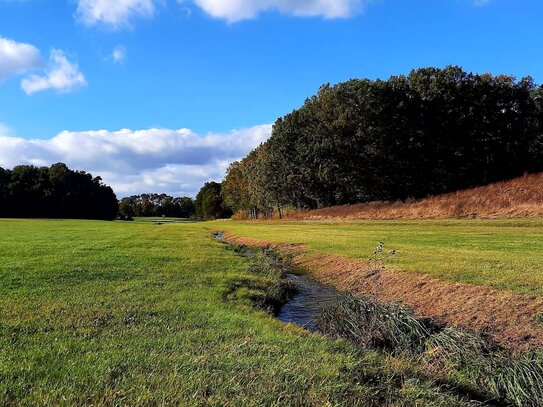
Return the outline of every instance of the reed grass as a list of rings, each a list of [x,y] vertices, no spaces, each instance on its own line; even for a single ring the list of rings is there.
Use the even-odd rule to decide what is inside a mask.
[[[348,340],[362,349],[373,349],[406,359],[423,374],[439,378],[453,388],[469,389],[474,395],[479,394],[491,402],[519,407],[535,407],[543,405],[543,353],[534,351],[522,354],[514,353],[500,348],[482,333],[473,333],[454,327],[443,327],[431,320],[417,318],[409,308],[398,304],[386,304],[378,301],[373,297],[356,297],[346,293],[341,300],[334,306],[324,310],[319,323],[322,330],[327,335]]]

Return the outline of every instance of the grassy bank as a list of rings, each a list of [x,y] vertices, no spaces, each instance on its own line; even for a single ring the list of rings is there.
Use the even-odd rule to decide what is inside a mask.
[[[469,405],[460,396],[410,372],[408,368],[395,365],[385,356],[370,352],[361,353],[345,341],[335,341],[280,323],[265,312],[254,307],[254,299],[262,297],[277,281],[275,277],[255,269],[255,264],[211,239],[205,224],[156,224],[111,222],[27,220],[0,220],[0,405],[71,405],[75,404],[112,405],[155,405],[159,404],[192,405],[334,405]]]
[[[338,206],[294,213],[290,217],[291,219],[306,220],[327,220],[366,219],[370,220],[381,219],[440,219],[477,218],[481,219],[543,217],[543,194],[541,194],[541,186],[543,182],[543,173],[526,175],[514,179],[462,190],[418,200],[414,200],[390,202],[373,202]]]
[[[463,220],[385,221],[335,222],[243,222],[217,223],[217,227],[226,228],[238,236],[267,240],[278,243],[304,243],[311,253],[333,254],[352,258],[367,259],[378,241],[385,240],[387,247],[397,249],[398,254],[391,259],[389,265],[393,268],[427,274],[450,281],[489,286],[514,291],[542,294],[543,288],[543,218],[519,220]]]

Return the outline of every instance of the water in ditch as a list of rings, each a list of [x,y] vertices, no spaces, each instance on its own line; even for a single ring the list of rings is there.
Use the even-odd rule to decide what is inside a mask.
[[[338,293],[334,287],[322,284],[318,282],[309,275],[300,274],[286,273],[284,279],[292,281],[296,284],[297,291],[293,298],[282,307],[277,315],[278,319],[284,322],[293,323],[311,331],[318,331],[317,321],[323,309],[337,302],[338,298]]]
[[[310,331],[318,331],[317,321],[323,309],[338,302],[339,292],[332,286],[320,283],[314,279],[311,275],[296,273],[292,267],[286,264],[279,262],[271,256],[269,259],[272,266],[282,269],[285,280],[294,282],[296,286],[296,293],[279,311],[276,316],[281,321],[298,325]],[[214,237],[220,241],[224,241],[224,237],[221,232],[217,232]]]

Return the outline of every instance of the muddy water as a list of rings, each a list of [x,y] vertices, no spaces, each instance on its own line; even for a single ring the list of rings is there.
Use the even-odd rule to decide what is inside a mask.
[[[287,323],[293,323],[313,332],[318,330],[317,321],[323,309],[337,302],[339,295],[335,288],[329,285],[325,285],[318,282],[309,275],[297,273],[291,266],[280,262],[271,257],[269,257],[270,264],[274,267],[282,269],[283,273],[284,279],[295,283],[297,291],[293,298],[282,307],[276,316],[280,320]],[[216,239],[220,241],[224,241],[223,233],[218,232],[214,234]],[[243,255],[248,256],[248,252]]]

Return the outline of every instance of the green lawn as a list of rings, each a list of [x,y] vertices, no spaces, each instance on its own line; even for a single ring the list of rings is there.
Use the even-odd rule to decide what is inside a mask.
[[[366,221],[351,223],[295,222],[270,222],[265,223],[243,222],[216,223],[217,229],[228,229],[236,235],[279,242],[307,244],[309,252],[334,254],[354,258],[368,259],[379,240],[385,240],[387,249],[397,249],[399,254],[390,260],[390,265],[398,269],[429,274],[452,281],[493,286],[498,288],[524,292],[543,293],[543,219],[519,220],[383,221]]]
[[[210,238],[209,224],[199,223],[157,225],[150,223],[42,220],[0,220],[0,405],[377,405],[457,405],[457,397],[397,366],[393,369],[385,356],[367,352],[361,353],[345,342],[331,340],[284,324],[252,306],[248,298],[274,282],[268,275],[255,273],[249,262]],[[344,225],[328,239],[343,243],[342,253],[353,245],[348,238],[364,227]],[[279,230],[285,230],[285,238],[298,241],[304,236],[303,227],[292,225],[292,233],[279,226],[269,228],[271,235],[280,238]],[[232,223],[227,225],[252,234],[260,234],[263,226],[236,225]],[[322,237],[330,233],[330,228],[323,225],[308,225]],[[363,238],[369,244],[383,233],[375,231]],[[406,259],[416,256],[398,242]],[[311,250],[325,250],[323,244],[314,246]],[[243,287],[233,296],[232,287]]]

